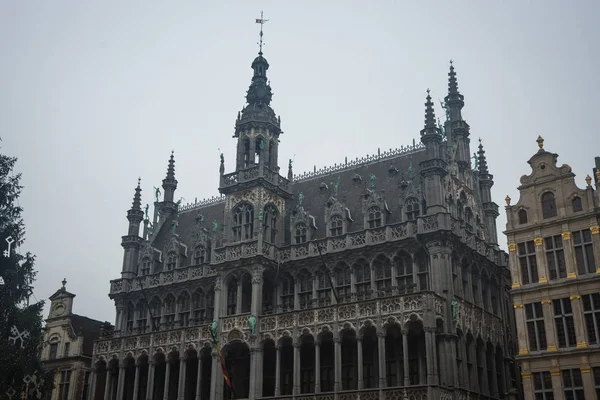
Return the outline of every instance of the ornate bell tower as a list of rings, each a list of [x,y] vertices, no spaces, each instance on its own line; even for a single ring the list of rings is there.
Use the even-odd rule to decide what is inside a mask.
[[[223,224],[223,238],[226,243],[255,240],[277,243],[283,242],[284,227],[283,218],[285,214],[285,199],[292,197],[290,190],[291,182],[279,174],[278,157],[279,137],[282,133],[280,126],[281,121],[270,105],[273,94],[267,76],[269,65],[262,51],[262,25],[265,20],[261,19],[260,43],[259,53],[252,63],[253,77],[246,96],[247,104],[238,114],[233,138],[237,138],[237,146],[235,172],[225,174],[224,157],[221,158],[219,191],[227,196]]]

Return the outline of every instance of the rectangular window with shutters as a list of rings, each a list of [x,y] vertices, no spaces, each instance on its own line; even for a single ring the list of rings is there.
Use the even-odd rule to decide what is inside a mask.
[[[550,280],[554,280],[562,278],[566,278],[567,274],[564,253],[562,235],[557,235],[555,236],[544,238],[546,251],[546,256],[548,264],[549,276]]]
[[[583,295],[582,297],[584,308],[584,315],[587,334],[588,344],[600,344],[600,294],[595,293],[593,294]]]
[[[580,369],[567,369],[561,371],[565,396],[565,399],[570,400],[585,400],[584,393],[582,378]]]
[[[595,273],[596,269],[591,233],[592,232],[588,229],[580,231],[573,232],[574,246],[576,261],[578,269],[578,273],[581,274]]]
[[[547,370],[546,372],[536,372],[532,374],[534,386],[535,400],[554,400],[551,375]]]
[[[553,300],[554,316],[558,342],[559,347],[576,347],[576,338],[573,314],[571,304],[571,300],[567,298]]]
[[[537,266],[534,241],[529,241],[527,242],[519,243],[518,248],[519,266],[520,264],[522,284],[538,283],[539,279]]]
[[[530,350],[532,351],[537,351],[546,350],[547,346],[543,312],[543,308],[541,302],[525,304],[526,321]]]

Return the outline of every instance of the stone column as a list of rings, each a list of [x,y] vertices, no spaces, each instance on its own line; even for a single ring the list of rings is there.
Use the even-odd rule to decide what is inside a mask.
[[[434,334],[431,328],[427,327],[425,330],[426,354],[427,376],[427,385],[435,385],[434,378],[435,371],[434,362]]]
[[[378,361],[379,383],[379,399],[382,400],[384,399],[383,389],[385,388],[386,384],[385,351],[385,333],[381,331],[377,331],[378,345]]]
[[[321,385],[321,377],[320,373],[321,369],[320,362],[320,342],[316,341],[315,342],[315,347],[314,345],[315,351],[315,393],[320,393],[321,389],[320,387]]]
[[[357,350],[358,358],[357,362],[358,382],[358,389],[360,390],[364,388],[364,378],[363,367],[364,369],[363,360],[363,350],[362,346],[363,338],[358,336],[357,341]]]
[[[560,369],[556,366],[552,366],[550,370],[551,376],[552,385],[554,397],[556,399],[560,399],[564,396],[563,386],[563,382]],[[531,396],[530,398],[534,399],[533,385],[529,382]],[[529,392],[524,392],[527,393]]]
[[[407,335],[408,333],[406,330],[402,330],[401,332],[403,344],[403,354],[404,376],[404,386],[410,386],[409,364],[408,353],[408,339]]]
[[[590,229],[592,236],[593,251],[596,262],[597,264],[600,259],[600,226],[597,225],[595,226],[590,227]],[[597,265],[596,273],[600,275],[600,266]]]
[[[252,282],[252,296],[251,313],[257,316],[262,314],[262,286],[263,282],[262,273],[263,269],[259,267],[255,267],[253,271]]]
[[[211,355],[212,359],[211,372],[211,380],[210,395],[210,399],[217,399],[217,385],[218,387],[217,380],[218,376],[217,369],[220,369],[220,364],[218,355],[216,350],[212,350]]]
[[[121,362],[119,365],[119,372],[117,386],[117,393],[116,400],[122,400],[123,398],[124,387],[125,371],[125,366],[126,365]]]
[[[250,347],[250,372],[249,395],[249,399],[252,400],[258,397],[261,397],[262,387],[262,374],[260,374],[259,364],[260,348],[256,347]]]
[[[542,310],[544,318],[544,328],[545,328],[547,351],[557,351],[557,346],[556,339],[557,337],[555,331],[555,324],[553,318],[553,312],[552,301],[549,299],[545,299],[541,301],[542,306]],[[527,325],[523,324],[524,330],[526,330],[526,326]],[[526,347],[527,351],[532,347]],[[543,348],[538,350],[544,350]]]
[[[594,378],[590,367],[587,363],[586,365],[582,365],[580,369],[581,373],[584,390],[584,397],[587,399],[593,399],[596,394]]]
[[[509,264],[512,282],[512,288],[516,288],[521,287],[521,276],[519,272],[519,263],[517,253],[517,247],[516,243],[508,243],[509,257]],[[466,293],[465,289],[462,290]]]
[[[339,336],[333,338],[334,344],[334,391],[338,393],[341,389],[341,358],[342,360],[341,351],[341,339]]]
[[[163,400],[169,400],[169,387],[170,373],[171,365],[168,359],[168,355],[167,354],[166,359],[165,377],[163,395]]]
[[[297,395],[300,394],[300,343],[294,341],[293,346],[294,350],[293,369],[293,395]]]
[[[488,382],[488,384],[489,392],[490,396],[495,398],[498,397],[498,386],[496,370],[496,350],[494,346],[492,353],[492,360],[491,366],[492,376],[492,380]]]
[[[140,367],[139,362],[136,361],[135,366],[135,377],[134,382],[133,399],[131,400],[137,400],[138,398],[139,389]]]
[[[178,394],[177,396],[178,400],[184,400],[185,395],[186,375],[187,364],[185,359],[184,357],[180,357],[179,379],[178,382]]]
[[[109,367],[107,365],[107,370],[106,375],[107,373],[105,385],[104,400],[112,400],[112,383],[113,377]]]
[[[201,352],[202,351],[198,352],[198,361],[197,378],[195,394],[195,400],[199,400],[201,399],[202,379],[202,367],[203,365],[201,356]]]
[[[263,367],[264,357],[263,348],[259,345],[256,349],[256,355],[255,372],[254,376],[256,377],[255,398],[259,398],[262,397],[263,391]]]
[[[523,355],[529,353],[528,339],[526,329],[517,329],[517,337],[518,341],[519,355]],[[515,320],[517,326],[526,327],[525,313],[523,304],[514,304]]]
[[[567,274],[567,278],[570,279],[575,278],[577,274],[577,268],[575,254],[571,240],[571,232],[562,232],[563,246],[566,266]]]
[[[275,380],[275,397],[281,396],[280,395],[281,387],[280,377],[281,379],[281,345],[278,344],[276,347],[276,368],[275,375],[276,373]]]
[[[548,270],[548,266],[544,249],[543,242],[543,238],[537,236],[534,240],[536,257],[536,261],[538,272],[538,283],[548,283],[548,277],[549,275]]]
[[[148,376],[147,383],[146,396],[146,400],[153,400],[154,389],[155,367],[156,362],[152,359],[148,359]],[[140,399],[143,400],[145,399]]]
[[[82,399],[85,400],[95,400],[94,397],[96,389],[97,379],[96,373],[96,368],[92,366],[90,377],[90,382],[88,394],[86,399]]]
[[[588,344],[586,338],[586,325],[584,317],[584,312],[583,303],[580,295],[572,295],[570,297],[575,327],[577,346],[577,348],[587,348]]]
[[[239,314],[241,313],[242,297],[242,279],[241,279],[237,281],[236,304],[236,310],[235,314]]]

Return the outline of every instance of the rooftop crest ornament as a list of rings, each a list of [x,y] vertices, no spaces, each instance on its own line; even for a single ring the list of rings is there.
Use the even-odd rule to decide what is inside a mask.
[[[3,252],[3,255],[6,257],[10,257],[11,247],[12,243],[15,241],[12,237],[11,235],[4,240],[8,243],[8,249]]]

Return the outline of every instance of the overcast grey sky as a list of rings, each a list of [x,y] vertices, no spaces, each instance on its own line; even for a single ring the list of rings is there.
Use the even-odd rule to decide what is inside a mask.
[[[465,97],[464,116],[471,126],[472,151],[479,136],[483,139],[491,173],[495,175],[494,200],[501,208],[499,230],[505,229],[504,198],[507,193],[517,202],[519,177],[530,170],[526,162],[537,149],[535,140],[540,133],[546,140],[545,149],[559,153],[559,162],[571,164],[580,188],[593,166],[593,157],[600,154],[598,96],[600,92],[599,19],[600,4],[597,0],[423,1],[232,1],[228,2],[123,0],[0,1],[0,152],[20,158],[16,169],[23,174],[24,191],[21,198],[27,230],[26,249],[37,254],[38,279],[34,296],[43,300],[57,290],[63,277],[68,277],[68,289],[76,294],[75,312],[114,323],[114,306],[107,296],[110,279],[119,278],[122,262],[121,236],[127,233],[126,211],[130,206],[138,176],[142,176],[143,204],[152,202],[152,189],[164,178],[170,151],[175,150],[178,187],[176,196],[191,201],[218,194],[219,147],[225,153],[226,171],[232,171],[235,146],[233,127],[251,78],[250,65],[257,52],[258,27],[253,20],[265,11],[265,55],[271,66],[269,74],[274,93],[273,106],[283,121],[279,164],[284,169],[288,158],[295,158],[295,173],[353,158],[411,143],[423,126],[425,90],[430,87],[435,100],[446,95],[449,58],[455,61],[460,90]]]

